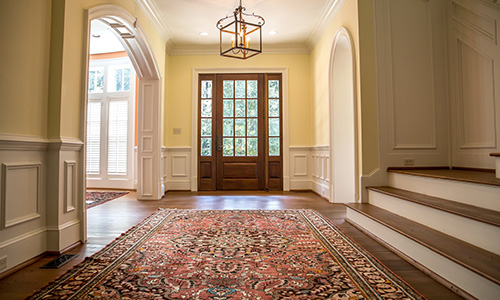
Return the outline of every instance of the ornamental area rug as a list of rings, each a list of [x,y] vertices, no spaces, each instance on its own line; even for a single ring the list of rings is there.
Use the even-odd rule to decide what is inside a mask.
[[[121,192],[107,191],[103,192],[99,191],[100,192],[94,191],[96,192],[86,192],[86,208],[88,209],[90,208],[104,203],[115,199],[125,195],[129,193],[130,192]]]
[[[160,209],[129,230],[99,252],[90,257],[27,299],[209,299],[218,300],[243,299],[425,299],[349,238],[329,220],[314,210],[281,210],[277,211],[255,210],[194,210]]]

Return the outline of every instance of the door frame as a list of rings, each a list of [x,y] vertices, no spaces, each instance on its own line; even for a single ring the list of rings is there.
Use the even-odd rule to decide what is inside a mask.
[[[288,192],[290,188],[289,165],[289,144],[288,101],[288,68],[194,68],[192,76],[192,128],[191,133],[192,143],[191,152],[191,172],[192,176],[191,181],[191,191],[198,191],[198,120],[199,116],[198,99],[199,94],[198,87],[198,76],[201,74],[214,74],[263,73],[277,73],[282,75],[282,125],[283,129],[282,133],[283,161],[283,190]]]

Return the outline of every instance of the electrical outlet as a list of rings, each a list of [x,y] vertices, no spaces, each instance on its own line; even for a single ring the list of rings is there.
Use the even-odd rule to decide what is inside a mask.
[[[3,256],[5,257],[1,257],[0,260],[0,270],[7,268],[7,256]]]
[[[412,158],[405,158],[404,161],[404,165],[413,165],[415,164],[415,160]]]
[[[173,134],[181,134],[181,128],[173,128]]]

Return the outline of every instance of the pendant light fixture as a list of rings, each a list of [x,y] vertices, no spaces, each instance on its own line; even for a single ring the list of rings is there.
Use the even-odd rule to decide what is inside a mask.
[[[246,8],[242,6],[242,1],[240,0],[240,4],[234,11],[232,16],[227,16],[221,19],[217,22],[216,26],[220,31],[220,55],[240,59],[246,59],[256,55],[262,52],[262,33],[261,28],[266,21],[259,15],[245,13]]]

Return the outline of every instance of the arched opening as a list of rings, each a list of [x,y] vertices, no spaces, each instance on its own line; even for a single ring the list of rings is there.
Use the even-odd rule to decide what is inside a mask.
[[[98,20],[110,27],[125,49],[138,77],[137,138],[137,199],[142,200],[156,200],[162,197],[162,184],[160,170],[161,147],[160,106],[161,75],[146,37],[137,23],[137,19],[124,9],[115,5],[102,5],[87,10],[86,57],[85,73],[84,77],[88,81],[90,26],[92,20]],[[82,228],[82,235],[86,240],[86,211],[83,207],[81,220],[84,224]],[[88,82],[85,83],[85,103],[82,107],[87,108],[88,90]],[[87,121],[86,109],[82,109],[82,123]],[[82,174],[82,186],[85,186],[86,171],[83,167]],[[83,139],[87,140],[86,126],[82,126],[84,130]],[[84,152],[82,157],[86,157]]]
[[[330,202],[341,203],[357,202],[358,198],[358,168],[357,135],[357,110],[355,89],[356,85],[354,48],[351,36],[349,32],[346,28],[340,28],[337,33],[334,39],[330,64],[330,155],[332,158],[332,181]]]

